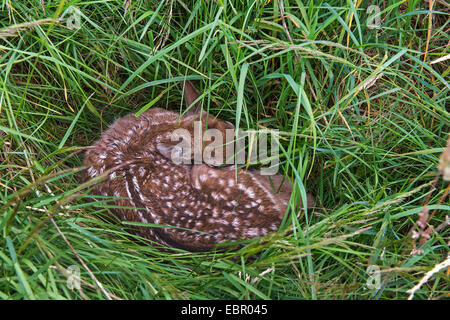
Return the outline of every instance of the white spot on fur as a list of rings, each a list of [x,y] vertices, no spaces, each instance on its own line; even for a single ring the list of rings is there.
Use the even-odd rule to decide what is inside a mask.
[[[257,228],[250,228],[245,232],[246,236],[251,237],[255,237],[259,236],[259,229]]]
[[[255,194],[253,188],[249,187],[250,188],[246,189],[246,193],[249,197],[253,199],[255,196]]]
[[[140,189],[136,176],[133,176],[132,181],[135,189],[137,193],[140,193]]]
[[[98,174],[98,171],[92,167],[91,166],[88,170],[88,172],[89,176],[94,177]]]
[[[132,197],[130,192],[128,183],[125,179],[125,187],[129,200],[134,207],[135,205],[133,201],[132,202]]]
[[[209,174],[212,178],[217,178],[218,176],[215,171],[216,170],[211,170],[210,169]]]

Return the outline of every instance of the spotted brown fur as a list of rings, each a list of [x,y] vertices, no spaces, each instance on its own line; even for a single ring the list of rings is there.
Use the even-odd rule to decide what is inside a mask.
[[[223,131],[234,127],[230,124],[200,111],[197,104],[183,118],[177,113],[154,107],[137,117],[131,114],[117,120],[101,136],[85,154],[84,164],[89,166],[86,177],[90,179],[112,169],[107,179],[95,185],[92,192],[100,195],[117,197],[116,205],[135,209],[113,209],[114,213],[122,220],[162,225],[171,227],[140,227],[139,232],[142,236],[169,246],[194,251],[208,251],[218,243],[230,240],[248,239],[265,235],[277,230],[286,211],[292,189],[290,183],[285,181],[279,192],[273,188],[272,183],[278,189],[283,179],[281,175],[271,176],[272,184],[267,176],[262,176],[256,171],[235,170],[233,166],[222,168],[211,167],[205,164],[175,164],[159,146],[172,147],[175,143],[170,140],[171,132],[182,127],[193,134],[193,121],[202,121],[202,129],[213,128]],[[199,95],[190,83],[186,83],[185,94],[186,101],[189,106]]]

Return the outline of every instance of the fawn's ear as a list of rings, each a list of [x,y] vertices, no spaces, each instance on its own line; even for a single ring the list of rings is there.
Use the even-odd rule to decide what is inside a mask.
[[[183,143],[171,142],[162,142],[157,145],[157,150],[166,158],[173,161],[176,164],[191,164],[191,160],[193,157],[190,145],[183,145]]]
[[[184,92],[184,97],[186,105],[186,108],[189,109],[186,113],[185,116],[189,116],[200,113],[201,109],[201,102],[199,101],[194,104],[193,104],[196,99],[201,95],[189,80],[187,80],[183,82],[180,82],[180,86],[183,88]]]

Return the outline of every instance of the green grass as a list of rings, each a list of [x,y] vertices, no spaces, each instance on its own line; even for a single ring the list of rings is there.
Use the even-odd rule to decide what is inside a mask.
[[[450,119],[449,60],[431,63],[449,54],[449,8],[441,1],[435,1],[431,17],[427,1],[379,0],[382,28],[369,30],[367,8],[374,1],[233,1],[142,1],[0,1],[0,299],[236,299],[407,299],[410,290],[437,264],[448,258],[449,227],[444,223],[449,214],[448,182],[436,179],[438,161],[447,141]],[[245,129],[271,128],[295,134],[280,142],[282,172],[297,180],[292,202],[306,190],[313,192],[318,208],[301,213],[289,211],[283,229],[262,239],[256,239],[237,251],[222,253],[164,252],[127,233],[125,225],[109,220],[109,200],[88,195],[90,183],[81,183],[82,147],[90,145],[116,118],[154,104],[176,110],[182,108],[181,93],[176,83],[186,77],[192,80],[203,94],[203,105],[212,113]],[[449,270],[441,269],[415,292],[415,299],[449,299]],[[424,242],[411,239],[410,229],[420,231],[415,224],[427,203],[434,230]],[[77,5],[81,11],[81,29],[67,29],[65,21],[50,18],[67,18],[69,5]],[[69,266],[81,268],[81,290],[70,290],[67,286]],[[411,255],[414,244],[424,252]],[[380,274],[367,273],[368,268],[379,268]],[[380,275],[380,287],[369,286]],[[284,20],[277,4],[283,4]]]

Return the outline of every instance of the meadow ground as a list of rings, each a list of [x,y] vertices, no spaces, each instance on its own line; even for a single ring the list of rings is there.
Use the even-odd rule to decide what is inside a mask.
[[[414,299],[449,299],[449,269],[441,264],[422,285],[421,279],[438,264],[448,262],[449,221],[448,184],[439,174],[438,164],[448,137],[450,119],[449,108],[449,5],[444,1],[334,1],[268,0],[237,1],[131,0],[65,1],[1,1],[0,30],[0,299],[407,299],[415,285]],[[124,225],[109,219],[110,199],[87,195],[92,182],[81,182],[82,148],[93,143],[115,118],[156,106],[181,108],[181,92],[176,83],[184,78],[192,80],[202,93],[203,105],[213,114],[247,129],[271,128],[293,134],[280,141],[281,172],[296,182],[291,204],[307,189],[316,197],[316,208],[298,213],[291,207],[280,230],[262,239],[250,241],[237,251],[221,253],[164,252],[129,234]],[[70,289],[74,276],[80,271],[80,289]]]

